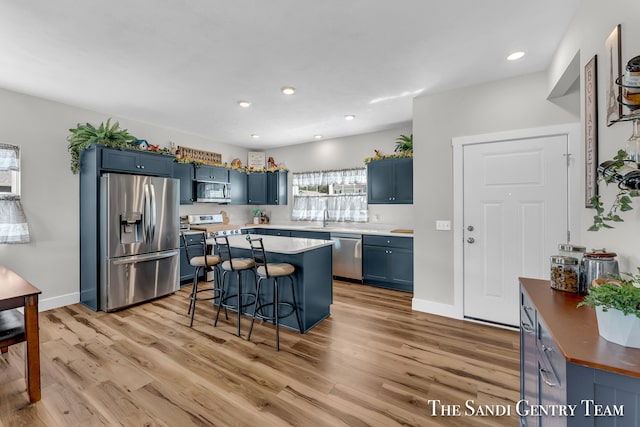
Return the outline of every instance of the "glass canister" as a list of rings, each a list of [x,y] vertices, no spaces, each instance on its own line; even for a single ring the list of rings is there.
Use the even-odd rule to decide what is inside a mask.
[[[552,288],[557,290],[576,293],[580,291],[580,262],[577,258],[557,255],[551,257],[551,265],[550,284]]]
[[[559,255],[562,256],[577,258],[580,262],[586,251],[586,247],[567,243],[558,245]]]
[[[587,293],[592,285],[594,279],[601,278],[610,278],[619,274],[619,270],[618,263],[616,258],[617,254],[613,252],[609,252],[604,249],[599,250],[594,250],[585,254],[582,263],[583,287],[584,285],[583,291]]]

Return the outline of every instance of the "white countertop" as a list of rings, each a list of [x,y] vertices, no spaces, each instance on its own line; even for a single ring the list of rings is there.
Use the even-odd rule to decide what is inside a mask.
[[[376,227],[366,227],[366,224],[358,225],[345,224],[335,225],[333,224],[327,227],[322,227],[322,225],[294,224],[262,224],[258,225],[242,227],[249,230],[252,228],[264,228],[279,229],[323,232],[334,233],[347,233],[356,234],[379,235],[402,237],[413,237],[413,233],[405,233],[395,232],[392,230],[403,229],[403,227],[384,226]]]
[[[280,253],[285,254],[297,254],[322,247],[333,245],[333,241],[329,240],[311,239],[288,237],[265,235],[253,235],[253,237],[261,237],[266,252]],[[232,235],[228,237],[229,244],[233,248],[250,249],[250,244],[246,239],[247,235]],[[207,239],[207,244],[215,244],[214,239]]]

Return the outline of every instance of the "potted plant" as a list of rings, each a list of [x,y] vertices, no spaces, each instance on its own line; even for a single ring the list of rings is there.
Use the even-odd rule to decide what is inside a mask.
[[[579,306],[595,307],[599,333],[602,337],[614,343],[629,347],[640,348],[640,275],[635,275],[624,273],[619,276],[614,276],[614,280],[606,280],[602,283],[592,287]]]
[[[251,212],[253,216],[253,223],[256,224],[260,224],[260,218],[262,213],[260,209],[255,209],[251,211]]]
[[[396,140],[396,146],[394,152],[401,154],[413,154],[413,135],[408,136],[401,134]]]
[[[68,129],[72,133],[67,137],[68,145],[68,150],[71,155],[71,169],[72,173],[77,174],[80,168],[80,153],[93,144],[102,144],[109,147],[122,148],[134,148],[133,142],[137,140],[137,138],[128,133],[128,129],[120,129],[118,121],[111,125],[109,117],[106,123],[102,123],[97,128],[89,123],[82,124],[78,124],[75,129]]]

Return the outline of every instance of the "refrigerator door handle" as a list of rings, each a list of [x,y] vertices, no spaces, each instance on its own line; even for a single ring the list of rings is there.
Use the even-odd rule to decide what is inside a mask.
[[[150,234],[150,221],[151,201],[149,189],[149,185],[145,183],[144,188],[144,211],[143,215],[144,237],[145,242],[148,243],[151,241]]]
[[[150,219],[150,241],[154,241],[156,237],[157,209],[155,187],[152,182],[148,184],[150,189],[151,199],[150,210],[151,214]]]
[[[112,264],[116,265],[137,263],[140,262],[153,261],[176,256],[180,255],[178,251],[169,251],[158,254],[158,253],[151,254],[137,255],[115,259],[112,259]]]

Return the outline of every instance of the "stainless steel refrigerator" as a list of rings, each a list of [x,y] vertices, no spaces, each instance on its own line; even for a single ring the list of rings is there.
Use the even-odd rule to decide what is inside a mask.
[[[175,179],[146,176],[108,173],[100,176],[100,245],[101,255],[100,310],[110,311],[174,292],[179,289],[179,181]]]

